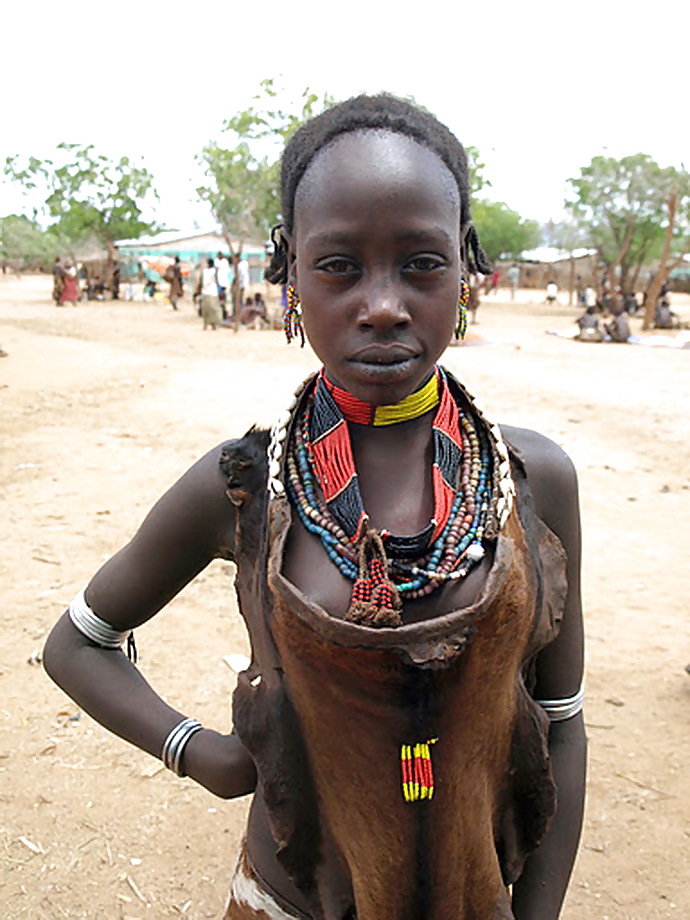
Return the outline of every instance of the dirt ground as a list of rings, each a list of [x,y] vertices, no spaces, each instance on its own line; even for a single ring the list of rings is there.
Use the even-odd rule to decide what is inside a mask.
[[[177,314],[161,303],[94,303],[57,309],[51,304],[49,278],[0,279],[0,344],[9,354],[0,360],[0,507],[3,537],[0,564],[0,916],[4,918],[219,918],[248,802],[224,802],[164,770],[158,762],[112,736],[79,711],[43,673],[38,657],[48,630],[94,569],[126,541],[155,499],[204,451],[255,422],[270,423],[316,360],[308,348],[286,347],[280,332],[204,331],[189,302]],[[584,592],[587,633],[587,722],[590,747],[586,827],[563,918],[569,920],[651,920],[690,917],[690,697],[689,559],[690,529],[690,350],[573,343],[544,333],[569,327],[577,311],[570,306],[545,306],[541,292],[521,292],[515,305],[499,296],[484,299],[469,345],[450,348],[444,359],[499,420],[538,429],[560,443],[574,459],[580,474],[584,537]],[[143,673],[171,703],[218,730],[228,730],[233,674],[221,656],[247,648],[232,589],[233,566],[218,561],[203,573],[154,621],[137,632]],[[673,306],[690,321],[690,298],[675,297]]]

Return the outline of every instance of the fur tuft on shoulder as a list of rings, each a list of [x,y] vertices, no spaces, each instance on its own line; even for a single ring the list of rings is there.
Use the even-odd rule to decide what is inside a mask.
[[[219,463],[221,471],[228,481],[226,493],[234,505],[241,505],[246,503],[261,490],[265,489],[267,472],[267,458],[266,454],[270,438],[270,430],[253,425],[242,438],[232,440],[222,445]]]

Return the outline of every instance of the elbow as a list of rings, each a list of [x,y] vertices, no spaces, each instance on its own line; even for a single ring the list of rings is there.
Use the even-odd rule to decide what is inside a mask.
[[[66,631],[70,624],[65,622],[66,614],[55,624],[48,637],[43,648],[43,666],[46,673],[58,686],[62,687],[65,673],[67,668],[68,654],[66,638]]]

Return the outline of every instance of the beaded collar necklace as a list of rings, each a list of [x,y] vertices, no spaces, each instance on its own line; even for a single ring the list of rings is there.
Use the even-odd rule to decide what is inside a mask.
[[[432,373],[425,384],[396,404],[380,406],[373,406],[359,399],[349,392],[333,383],[322,368],[319,376],[347,422],[376,427],[387,426],[415,419],[436,407],[440,401],[439,388],[439,372]]]
[[[433,465],[434,515],[428,526],[417,535],[399,536],[373,529],[362,503],[347,422],[323,373],[311,379],[293,401],[290,412],[284,413],[274,428],[269,449],[269,490],[275,497],[284,494],[286,485],[289,498],[304,527],[319,539],[329,557],[343,575],[354,583],[347,620],[369,626],[401,626],[402,600],[425,596],[449,581],[464,578],[485,555],[483,541],[494,539],[510,512],[514,492],[508,455],[497,426],[488,424],[469,396],[460,387],[460,400],[451,391],[445,371],[438,366],[430,382],[437,381],[438,404],[433,424],[434,461]],[[287,431],[292,421],[292,435],[287,443]],[[283,466],[287,482],[282,482]]]

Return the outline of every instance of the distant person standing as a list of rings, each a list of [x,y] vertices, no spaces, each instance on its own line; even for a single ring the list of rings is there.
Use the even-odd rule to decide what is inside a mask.
[[[119,300],[119,296],[121,279],[119,263],[115,263],[113,269],[111,290],[112,300]]]
[[[227,297],[230,286],[230,264],[228,259],[219,251],[217,254],[215,262],[217,293],[218,298],[223,320],[227,320]]]
[[[178,311],[177,303],[182,298],[184,291],[183,279],[180,260],[178,255],[175,255],[173,264],[166,269],[165,276],[165,280],[169,282],[170,288],[168,297],[172,306],[173,310]]]
[[[80,299],[80,295],[77,278],[77,270],[73,265],[69,265],[64,271],[63,284],[60,299],[60,303],[72,303],[73,307]]]
[[[53,265],[53,284],[52,297],[56,306],[59,306],[61,302],[61,296],[64,283],[64,270],[59,256],[56,256]]]
[[[586,306],[586,298],[585,291],[581,275],[577,275],[576,282],[576,291],[577,303],[582,306]]]
[[[555,281],[552,280],[547,283],[546,292],[546,302],[550,304],[557,302],[558,287]]]
[[[480,296],[482,280],[482,275],[477,275],[470,277],[469,286],[469,299],[467,305],[467,310],[472,324],[477,324],[477,312],[480,305]]]
[[[250,282],[249,279],[249,266],[246,259],[240,258],[240,259],[237,265],[237,272],[239,291],[239,295],[240,303],[244,302],[245,294]]]
[[[203,329],[206,330],[209,326],[215,331],[217,326],[221,324],[223,319],[219,301],[217,279],[217,267],[210,256],[207,260],[207,264],[202,273],[201,296],[201,316],[203,320]]]
[[[501,276],[501,271],[498,269],[494,269],[491,276],[491,293],[497,293],[499,288]]]
[[[520,267],[514,262],[510,267],[507,272],[511,293],[511,301],[515,301],[517,289],[520,281]]]

